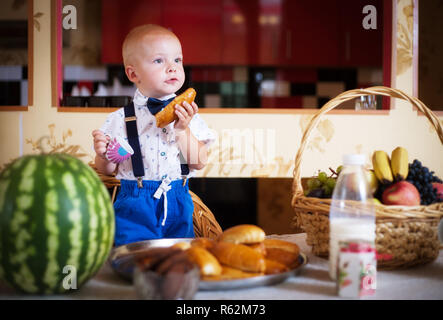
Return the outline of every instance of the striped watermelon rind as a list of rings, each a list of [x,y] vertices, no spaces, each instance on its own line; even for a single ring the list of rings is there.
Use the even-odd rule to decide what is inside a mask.
[[[60,293],[72,290],[69,286],[63,285],[63,281],[69,274],[72,278],[72,266],[76,271],[76,288],[78,289],[99,270],[109,255],[114,239],[115,222],[113,206],[108,191],[96,173],[87,165],[78,159],[66,154],[27,155],[16,160],[5,168],[0,174],[0,278],[14,288],[22,292],[40,294]]]

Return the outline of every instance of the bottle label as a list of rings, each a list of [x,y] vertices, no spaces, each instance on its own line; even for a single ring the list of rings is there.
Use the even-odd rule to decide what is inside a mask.
[[[374,243],[360,240],[339,241],[339,249],[337,275],[337,290],[339,296],[351,298],[369,296],[374,295],[376,288],[376,252]]]

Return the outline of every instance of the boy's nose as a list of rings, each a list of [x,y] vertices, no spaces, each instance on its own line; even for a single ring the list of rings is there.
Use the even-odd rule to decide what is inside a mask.
[[[172,64],[170,64],[168,68],[168,72],[175,72],[176,71],[176,67]]]

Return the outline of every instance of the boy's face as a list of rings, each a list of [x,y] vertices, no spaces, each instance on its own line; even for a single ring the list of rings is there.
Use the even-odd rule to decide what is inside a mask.
[[[184,82],[185,78],[182,61],[183,59],[181,45],[177,38],[170,35],[165,34],[163,35],[148,35],[143,37],[134,57],[133,69],[132,76],[130,71],[126,68],[129,79],[135,83],[140,91],[146,96],[157,98],[174,93],[180,89]]]

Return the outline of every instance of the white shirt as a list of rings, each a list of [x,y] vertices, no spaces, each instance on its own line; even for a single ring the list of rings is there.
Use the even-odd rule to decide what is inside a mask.
[[[171,180],[182,179],[180,163],[180,151],[175,140],[174,121],[162,129],[157,127],[155,116],[151,114],[146,104],[148,97],[146,97],[137,89],[134,95],[133,101],[137,120],[137,127],[141,152],[145,171],[144,180],[161,180],[167,177]],[[124,108],[121,108],[116,111],[108,115],[107,119],[100,129],[103,133],[108,134],[112,137],[121,136],[128,142],[125,120]],[[189,124],[190,132],[200,141],[206,144],[208,148],[215,141],[216,137],[215,132],[209,128],[197,112],[193,117]],[[118,165],[117,179],[136,180],[133,173],[131,157]],[[161,98],[162,101],[175,96],[175,93]],[[194,170],[190,169],[189,177],[195,175]]]

